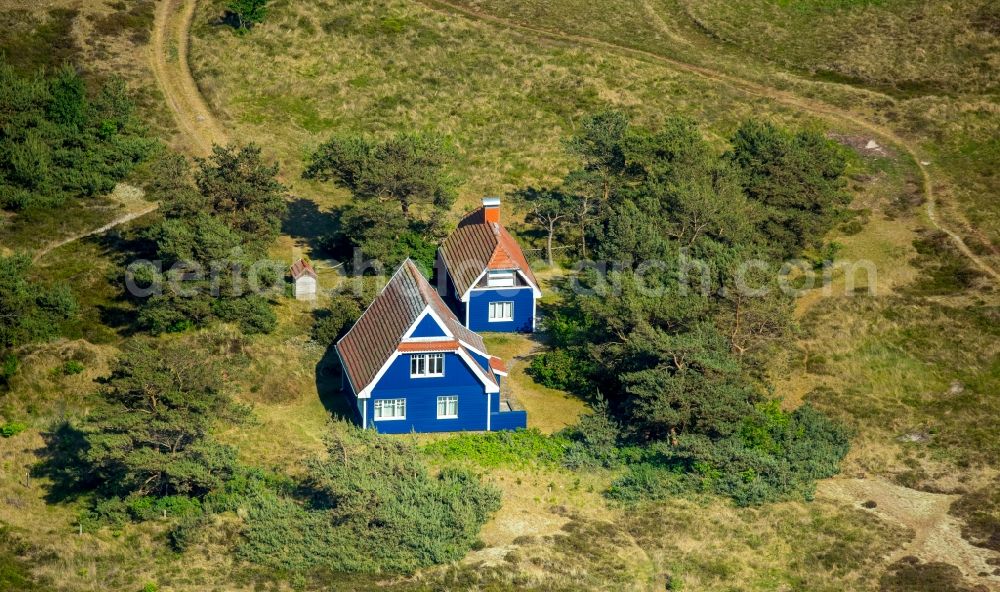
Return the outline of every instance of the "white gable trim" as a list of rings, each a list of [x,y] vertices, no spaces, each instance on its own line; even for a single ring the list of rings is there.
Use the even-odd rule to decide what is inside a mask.
[[[464,351],[460,349],[455,353],[465,361],[468,367],[472,369],[474,373],[482,382],[485,388],[485,393],[499,393],[499,388],[494,381],[491,381],[484,372],[481,366]]]
[[[357,397],[366,399],[370,397],[374,388],[398,357],[403,354],[397,350],[392,353],[387,360],[379,370],[368,385],[366,385],[362,391],[358,393]]]
[[[469,302],[469,296],[474,287],[480,282],[487,272],[489,270],[484,269],[476,278],[470,285],[470,286],[460,297],[461,302]]]
[[[532,290],[534,298],[541,298],[541,291],[521,269],[517,268],[515,270],[528,286],[489,287],[483,288],[476,288],[477,285],[490,270],[486,269],[475,279],[465,293],[460,296],[460,301],[468,303],[472,291],[499,290],[515,290],[530,287]]]
[[[416,318],[409,328],[404,334],[402,338],[403,341],[439,340],[443,337],[411,337],[423,319],[428,316],[432,318],[447,338],[454,339],[454,335],[436,312],[428,304],[421,313]]]
[[[439,352],[442,353],[456,353],[466,364],[480,380],[484,385],[486,393],[499,392],[499,387],[485,375],[481,367],[470,355],[459,348],[456,352]],[[376,374],[372,380],[362,391],[357,394],[357,398],[362,399],[370,398],[375,387],[384,375],[396,360],[400,356],[418,352],[399,352],[397,349],[389,358]]]
[[[476,347],[468,343],[463,340],[459,339],[459,343],[467,349],[468,349],[479,355],[488,359],[491,357],[487,352],[481,351]]]

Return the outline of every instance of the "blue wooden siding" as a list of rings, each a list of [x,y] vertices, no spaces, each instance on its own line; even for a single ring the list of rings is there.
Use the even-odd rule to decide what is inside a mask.
[[[489,358],[487,357],[481,356],[473,351],[467,350],[471,355],[471,356],[479,365],[486,373],[492,373],[492,370],[489,365]]]
[[[521,428],[526,428],[526,419],[527,421],[526,411],[522,410],[512,410],[500,413],[495,411],[491,415],[491,431],[513,430]]]
[[[534,296],[531,287],[505,288],[481,290],[471,290],[468,305],[469,309],[468,320],[468,329],[479,332],[533,332],[533,326]],[[513,320],[508,322],[489,322],[489,303],[498,301],[513,301]]]
[[[462,324],[465,325],[465,303],[461,302],[460,297],[456,290],[450,275],[445,270],[446,290],[443,299]]]
[[[382,433],[395,433],[479,430],[486,430],[487,399],[482,382],[456,353],[445,353],[444,377],[434,378],[409,378],[410,354],[405,354],[398,357],[373,390],[368,406],[367,425]],[[380,399],[390,399],[407,398],[406,418],[402,420],[374,420],[374,401]],[[458,419],[437,419],[437,396],[458,396]],[[491,398],[497,398],[498,394],[493,394]]]
[[[411,337],[446,337],[446,333],[432,316],[426,315],[417,325]]]

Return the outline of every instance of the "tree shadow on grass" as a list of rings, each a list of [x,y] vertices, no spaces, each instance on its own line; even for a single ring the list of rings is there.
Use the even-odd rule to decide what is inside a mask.
[[[225,10],[222,15],[210,21],[209,24],[216,27],[230,27],[240,33],[245,32],[241,27],[239,16],[235,13],[229,10]]]
[[[63,422],[52,431],[42,434],[46,446],[35,451],[40,460],[31,470],[31,476],[35,478],[48,478],[52,484],[45,496],[46,503],[56,503],[75,500],[98,484],[89,472],[84,458],[90,446],[84,437],[84,433],[67,422]]]
[[[142,260],[152,261],[156,259],[156,243],[148,238],[141,230],[144,226],[121,230],[117,229],[102,235],[86,238],[100,249],[101,254],[109,259],[113,264],[113,268],[107,280],[118,293],[114,298],[96,305],[100,323],[123,337],[133,336],[141,330],[138,324],[138,300],[128,293],[126,281],[128,268],[132,263]]]
[[[331,239],[339,229],[339,225],[337,217],[334,213],[321,211],[315,202],[304,198],[296,198],[288,204],[286,216],[282,223],[282,232],[307,244],[314,254],[320,254],[329,255]]]
[[[325,409],[336,419],[351,421],[357,421],[358,417],[353,408],[351,398],[347,390],[341,389],[342,371],[340,361],[334,348],[331,344],[315,367],[315,381],[317,394]]]

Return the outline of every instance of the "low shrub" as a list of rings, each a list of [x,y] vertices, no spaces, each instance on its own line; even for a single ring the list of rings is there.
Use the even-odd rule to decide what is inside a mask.
[[[629,466],[627,473],[613,482],[605,494],[611,500],[625,504],[634,504],[646,501],[656,501],[664,499],[697,489],[697,480],[691,475],[650,464],[638,464]]]
[[[623,452],[619,445],[621,429],[618,423],[608,414],[606,404],[599,402],[595,407],[595,413],[582,416],[577,424],[562,431],[561,435],[571,441],[564,458],[564,465],[572,469],[603,467],[610,468],[621,465],[623,461]]]
[[[12,354],[8,354],[0,358],[0,384],[6,384],[17,372],[19,368],[19,361],[17,357]]]
[[[80,362],[76,360],[69,360],[64,363],[60,369],[62,374],[67,376],[72,375],[80,374],[85,370],[85,366]]]
[[[660,444],[646,448],[636,464],[630,464],[627,474],[613,482],[606,494],[609,498],[622,503],[635,503],[646,500],[655,500],[686,491],[707,492],[728,497],[741,507],[794,498],[811,499],[816,481],[838,473],[840,462],[849,449],[848,431],[807,405],[791,413],[784,412],[774,402],[758,406],[754,415],[746,419],[737,434],[716,441],[704,436],[681,435],[673,445]]]
[[[313,326],[311,333],[313,340],[320,344],[327,347],[331,345],[344,334],[351,324],[361,316],[361,308],[357,300],[351,297],[341,295],[333,298],[326,310],[317,313],[317,318]]]
[[[547,436],[535,429],[520,429],[513,431],[457,434],[424,446],[423,450],[426,455],[439,462],[469,462],[484,467],[513,466],[518,467],[535,463],[543,465],[556,465],[561,464],[570,445],[570,441],[562,435]]]
[[[130,522],[138,522],[162,518],[172,518],[191,519],[202,515],[203,511],[202,506],[198,499],[177,495],[159,497],[151,496],[134,496],[126,498],[111,497],[97,501],[92,508],[81,513],[79,520],[85,530],[93,531],[103,526],[120,527]]]
[[[540,353],[532,358],[527,373],[539,383],[547,387],[583,395],[589,394],[592,389],[590,374],[587,369],[587,356],[577,355],[567,349],[556,349]]]
[[[277,325],[277,318],[267,299],[261,296],[253,295],[236,299],[218,299],[213,302],[212,307],[215,314],[222,320],[237,323],[242,331],[247,334],[271,333]]]
[[[321,569],[342,572],[411,572],[421,567],[458,560],[476,543],[481,526],[500,506],[500,493],[466,470],[449,468],[432,477],[420,462],[418,451],[409,444],[344,424],[336,427],[328,445],[329,458],[315,459],[308,464],[307,475],[294,492],[283,491],[255,476],[241,484],[239,505],[246,517],[237,554],[247,561],[276,569],[301,572]]]
[[[15,421],[8,421],[0,425],[0,436],[7,438],[15,436],[26,430],[28,426],[23,423]]]

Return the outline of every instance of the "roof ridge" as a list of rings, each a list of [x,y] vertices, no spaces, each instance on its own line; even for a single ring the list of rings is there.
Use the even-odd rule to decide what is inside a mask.
[[[411,260],[408,256],[400,265],[386,283],[379,291],[372,300],[362,312],[352,325],[350,329],[334,344],[337,345],[346,339],[354,330],[357,326],[360,319],[365,316],[365,315],[383,294],[403,268],[406,262]]]

